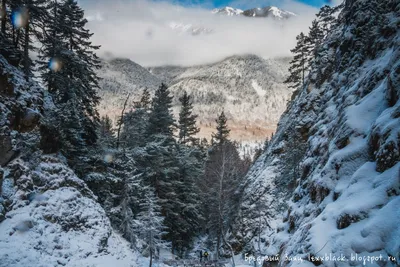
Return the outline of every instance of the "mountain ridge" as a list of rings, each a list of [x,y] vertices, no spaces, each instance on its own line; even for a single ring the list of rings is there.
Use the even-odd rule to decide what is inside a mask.
[[[173,110],[176,117],[180,106],[178,99],[185,89],[193,98],[194,110],[199,116],[198,123],[204,128],[200,136],[209,138],[213,129],[216,114],[222,111],[221,107],[225,104],[225,110],[233,130],[233,137],[238,140],[253,140],[262,141],[273,132],[278,119],[291,95],[291,91],[282,83],[287,74],[287,67],[288,59],[263,59],[254,55],[243,55],[241,56],[232,56],[212,64],[206,64],[190,67],[171,66],[153,67],[145,68],[129,60],[103,61],[103,68],[98,73],[102,77],[100,95],[102,99],[99,108],[100,114],[107,114],[115,121],[120,114],[120,110],[127,94],[131,92],[131,101],[138,97],[141,91],[147,87],[152,93],[163,81],[168,85],[174,98]],[[139,77],[147,77],[145,82]]]
[[[260,7],[243,10],[227,6],[226,7],[213,9],[212,12],[214,14],[233,16],[255,17],[260,18],[272,17],[272,18],[281,20],[282,19],[289,19],[290,17],[297,16],[295,13],[281,9],[275,6],[270,6]]]

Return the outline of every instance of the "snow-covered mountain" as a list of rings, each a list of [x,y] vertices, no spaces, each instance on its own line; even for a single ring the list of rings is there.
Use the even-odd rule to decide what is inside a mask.
[[[231,7],[218,8],[211,10],[212,14],[232,17],[236,16],[254,18],[271,18],[280,21],[284,21],[292,17],[296,16],[296,14],[279,8],[274,6],[268,6],[261,8],[254,8],[243,11],[243,10]],[[212,26],[205,27],[200,24],[190,23],[186,23],[170,21],[167,26],[171,29],[177,32],[181,33],[185,33],[193,35],[206,34],[214,33],[215,31]]]
[[[219,9],[215,9],[211,12],[214,14],[233,16],[259,17],[268,17],[280,20],[283,19],[287,19],[296,15],[295,13],[280,9],[280,8],[273,6],[266,6],[268,7],[258,8],[254,8],[243,11],[243,10],[238,9],[230,7],[226,7]]]
[[[131,95],[129,104],[132,105],[132,101],[137,98],[144,88],[148,88],[154,90],[161,84],[162,80],[159,78],[153,75],[146,69],[128,59],[113,59],[111,60],[102,62],[102,67],[98,74],[101,78],[100,85],[101,89],[98,93],[101,98],[102,99],[98,108],[101,115],[107,115],[115,121],[120,114],[122,108],[122,104],[130,93]]]
[[[278,266],[399,266],[400,262],[400,158],[399,154],[400,140],[400,32],[397,26],[400,21],[399,6],[391,2],[348,0],[339,18],[339,24],[328,36],[319,50],[312,70],[306,82],[281,118],[275,135],[269,147],[253,166],[244,182],[244,194],[235,230],[240,244],[245,247],[244,251],[255,251],[280,261]]]
[[[133,94],[132,101],[143,88],[148,88],[153,92],[162,81],[168,84],[174,97],[174,112],[177,116],[179,109],[179,103],[178,99],[185,89],[193,98],[194,110],[199,116],[198,121],[202,129],[202,136],[209,137],[214,127],[214,121],[218,112],[225,111],[230,121],[233,136],[238,140],[263,140],[272,132],[290,97],[291,91],[282,83],[287,73],[287,59],[270,59],[266,60],[254,55],[234,56],[213,64],[191,67],[180,67],[168,66],[145,69],[135,63],[128,60],[113,60],[105,63],[103,68],[98,74],[103,78],[102,83],[100,113],[110,115],[114,121],[119,114],[125,97],[129,91]],[[138,78],[146,76],[146,80]]]
[[[217,8],[212,10],[212,13],[215,14],[225,15],[232,16],[241,15],[243,12],[243,10],[230,7],[225,7],[223,8]]]
[[[243,12],[243,15],[249,17],[271,17],[275,19],[281,20],[282,19],[287,19],[291,17],[296,16],[297,15],[293,13],[288,11],[283,10],[273,6],[266,6],[268,7],[250,9]]]

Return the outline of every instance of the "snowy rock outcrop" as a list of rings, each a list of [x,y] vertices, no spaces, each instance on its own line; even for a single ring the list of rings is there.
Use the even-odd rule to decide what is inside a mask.
[[[355,0],[346,2],[346,6],[339,16],[339,24],[329,35],[320,49],[304,88],[300,90],[280,120],[277,131],[268,149],[258,160],[247,177],[237,226],[238,238],[247,251],[280,258],[279,266],[398,266],[400,262],[400,228],[398,223],[400,218],[400,124],[399,120],[400,100],[400,38],[399,25],[400,21],[398,1],[369,1]],[[265,266],[270,266],[270,262],[265,262]]]
[[[110,222],[101,206],[96,202],[96,198],[83,181],[78,178],[61,158],[51,155],[39,157],[39,164],[35,167],[33,162],[25,162],[19,159],[12,162],[5,170],[7,175],[3,179],[2,193],[8,211],[5,216],[5,220],[0,224],[0,254],[2,259],[0,266],[108,266],[117,264],[119,266],[134,266],[137,259],[126,241],[113,232]]]
[[[3,166],[16,157],[24,144],[19,140],[25,138],[29,138],[29,132],[37,126],[40,118],[43,104],[43,93],[40,87],[35,83],[26,82],[23,74],[17,70],[14,66],[10,65],[4,57],[0,53],[0,166]]]

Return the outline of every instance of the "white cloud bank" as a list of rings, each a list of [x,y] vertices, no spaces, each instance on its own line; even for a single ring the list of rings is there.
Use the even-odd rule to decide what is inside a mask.
[[[175,65],[193,65],[214,62],[229,56],[241,54],[255,54],[266,58],[291,55],[289,50],[295,46],[295,36],[302,31],[307,32],[317,9],[291,1],[283,0],[280,7],[299,15],[285,22],[278,22],[271,19],[221,16],[211,14],[210,10],[193,7],[183,7],[164,2],[154,2],[149,0],[115,1],[99,0],[82,4],[90,21],[88,26],[94,33],[93,42],[102,46],[99,55],[103,56],[110,54],[116,57],[126,57],[144,66]],[[214,30],[209,34],[193,35],[172,30],[170,23],[199,26]]]

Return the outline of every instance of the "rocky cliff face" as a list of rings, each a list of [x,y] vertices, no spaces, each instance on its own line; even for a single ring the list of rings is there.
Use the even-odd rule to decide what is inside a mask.
[[[279,122],[277,132],[270,146],[253,167],[246,180],[243,200],[237,225],[238,236],[247,251],[260,252],[264,255],[280,257],[279,266],[361,266],[366,256],[382,256],[379,263],[365,262],[374,266],[398,266],[400,262],[400,228],[398,224],[400,199],[400,126],[399,120],[400,98],[400,22],[398,1],[368,1],[356,0],[347,2],[339,17],[339,26],[334,29],[319,50],[311,72],[304,88],[300,89]],[[324,260],[316,257],[327,256],[343,256],[345,261]]]

